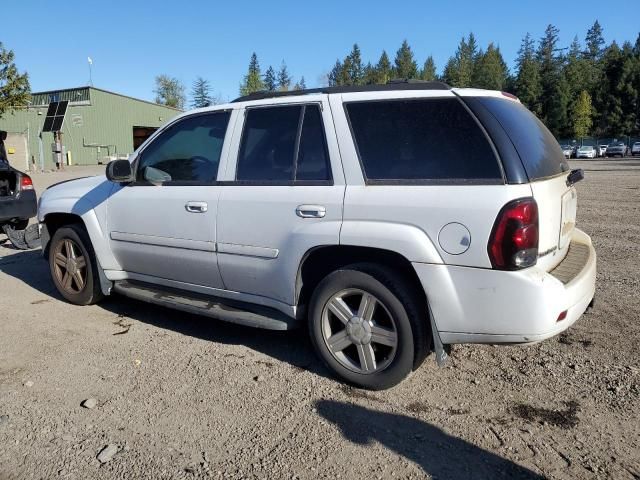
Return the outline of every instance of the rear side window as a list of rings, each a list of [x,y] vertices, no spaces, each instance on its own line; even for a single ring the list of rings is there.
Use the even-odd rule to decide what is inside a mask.
[[[520,103],[511,100],[494,97],[479,97],[478,101],[489,110],[498,121],[509,137],[515,148],[523,164],[526,173],[530,181],[555,176],[570,169],[561,148],[553,135],[537,117]]]
[[[246,111],[246,117],[238,160],[236,179],[242,181],[277,183],[299,181],[325,181],[331,179],[326,143],[320,110],[317,105],[286,106],[253,108]]]
[[[502,175],[496,156],[484,133],[457,98],[444,99],[418,99],[346,103],[346,108],[365,176],[368,180],[451,181],[486,181],[490,183],[502,182]]]

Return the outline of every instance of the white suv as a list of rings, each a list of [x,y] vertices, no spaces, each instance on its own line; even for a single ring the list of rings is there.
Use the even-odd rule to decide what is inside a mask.
[[[498,92],[452,88],[440,83],[397,83],[380,86],[324,88],[297,92],[254,94],[227,104],[184,113],[154,134],[130,159],[110,162],[105,177],[83,178],[52,187],[43,193],[38,210],[44,249],[56,287],[70,303],[93,304],[113,291],[142,300],[237,323],[272,329],[288,329],[306,321],[317,353],[332,371],[347,381],[364,388],[381,389],[396,385],[434,349],[439,362],[446,358],[446,345],[458,343],[530,343],[546,339],[570,327],[591,304],[595,292],[596,256],[589,237],[576,228],[576,182],[582,178],[582,170],[570,171],[559,145],[542,123],[512,96]]]

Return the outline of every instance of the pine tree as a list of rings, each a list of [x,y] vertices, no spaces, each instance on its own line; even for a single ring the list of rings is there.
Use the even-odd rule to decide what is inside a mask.
[[[184,85],[176,78],[165,75],[160,75],[155,78],[156,85],[154,92],[156,95],[156,103],[183,110],[186,102],[185,89]]]
[[[17,69],[14,62],[15,56],[13,51],[5,49],[1,41],[0,44],[0,119],[6,111],[21,106],[25,106],[31,97],[30,92],[30,86],[27,73],[20,74]]]
[[[569,100],[569,87],[562,69],[562,58],[556,55],[559,31],[554,25],[548,25],[543,38],[541,39],[537,55],[540,63],[540,72],[542,92],[541,99],[541,116],[546,125],[554,135],[559,136],[566,132],[568,125],[567,111]]]
[[[245,95],[264,90],[265,86],[262,79],[260,68],[256,53],[254,52],[251,57],[247,73],[240,87],[240,94]]]
[[[280,69],[278,72],[277,78],[278,88],[281,91],[288,91],[292,80],[292,77],[289,75],[287,67],[283,59]]]
[[[580,138],[588,136],[591,130],[592,124],[592,105],[591,98],[587,91],[583,90],[579,95],[577,100],[574,104],[572,110],[572,118],[573,124],[572,129],[572,133],[575,138]]]
[[[515,93],[524,105],[536,114],[540,115],[540,99],[542,92],[542,88],[540,78],[540,67],[535,52],[535,45],[534,41],[528,32],[524,38],[523,38],[516,62],[517,68],[517,74],[514,83],[514,87]]]
[[[473,33],[469,33],[468,39],[462,37],[454,56],[449,59],[444,72],[445,82],[455,87],[468,87],[472,86],[475,66],[478,56],[477,44]]]
[[[585,40],[587,49],[586,50],[586,54],[588,59],[595,61],[599,60],[602,56],[605,43],[603,36],[603,30],[597,19],[593,25],[588,31]]]
[[[392,77],[392,69],[390,61],[386,51],[383,50],[378,62],[375,67],[375,84],[387,84]]]
[[[362,66],[361,53],[359,47],[356,42],[353,47],[348,57],[350,62],[348,74],[349,78],[350,85],[360,85],[364,83],[364,71]]]
[[[418,75],[418,71],[417,64],[414,58],[414,55],[406,39],[404,40],[401,46],[398,50],[395,59],[395,65],[394,74],[397,78],[404,79],[415,79]]]
[[[427,81],[434,81],[437,79],[436,68],[434,60],[432,56],[429,56],[426,60],[420,73],[420,79]]]
[[[213,99],[210,93],[210,86],[209,82],[201,77],[197,77],[192,86],[191,95],[192,100],[191,105],[192,108],[200,108],[207,107],[213,104]]]
[[[363,83],[366,85],[372,85],[377,83],[377,72],[375,67],[369,62],[364,67]]]
[[[294,90],[298,91],[299,90],[305,90],[306,88],[306,84],[304,78],[304,76],[302,76],[299,82],[296,82],[293,89]]]
[[[277,81],[275,71],[272,66],[269,66],[264,76],[264,86],[267,91],[275,91],[277,88]]]
[[[352,70],[352,61],[350,56],[346,56],[342,64],[342,67],[339,73],[338,80],[338,85],[353,85],[351,76]]]
[[[341,73],[343,68],[342,64],[338,58],[336,62],[331,70],[328,75],[328,86],[336,86],[341,85],[340,81],[341,77]]]
[[[503,90],[506,88],[508,73],[508,68],[500,52],[499,47],[495,47],[493,43],[490,43],[486,52],[480,52],[477,56],[473,72],[473,86],[477,88],[482,88],[494,90]]]

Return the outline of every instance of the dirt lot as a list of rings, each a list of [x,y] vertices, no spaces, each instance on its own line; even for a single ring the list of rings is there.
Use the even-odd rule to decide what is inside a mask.
[[[76,307],[63,302],[55,290],[39,251],[16,251],[0,245],[0,478],[400,478],[640,478],[640,266],[640,159],[572,162],[586,169],[586,180],[579,184],[579,226],[592,235],[599,257],[597,307],[566,333],[535,347],[456,346],[449,368],[438,369],[432,357],[404,383],[389,391],[372,393],[348,388],[331,377],[313,354],[305,332],[282,333],[253,330],[114,297],[96,307]],[[33,176],[39,190],[67,176],[90,174],[97,169],[77,169],[66,174],[54,173]],[[114,445],[117,453],[104,465],[95,458],[106,445]],[[82,400],[96,398],[95,409],[82,408]]]

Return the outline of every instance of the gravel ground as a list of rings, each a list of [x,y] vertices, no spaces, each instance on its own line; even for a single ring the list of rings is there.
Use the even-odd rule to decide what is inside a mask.
[[[78,307],[65,303],[55,291],[39,251],[14,251],[5,244],[0,247],[0,479],[29,478],[423,478],[640,478],[640,368],[638,355],[640,304],[640,159],[572,162],[586,170],[586,179],[579,184],[579,226],[592,235],[599,257],[596,308],[559,337],[529,347],[455,346],[449,368],[438,369],[432,356],[411,377],[393,390],[372,393],[350,388],[334,380],[314,356],[304,330],[290,333],[253,330],[160,308],[115,296],[98,306]],[[76,168],[66,172],[33,175],[38,189],[68,177],[92,174],[103,168]]]

